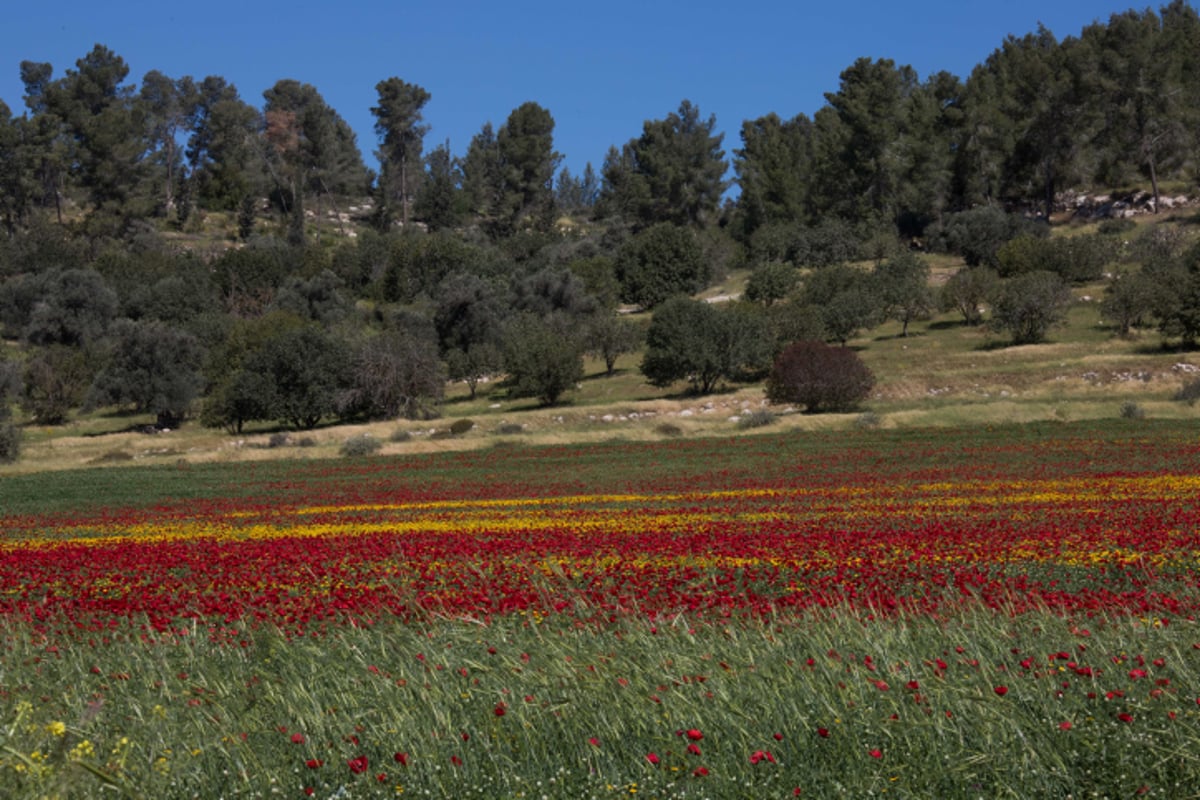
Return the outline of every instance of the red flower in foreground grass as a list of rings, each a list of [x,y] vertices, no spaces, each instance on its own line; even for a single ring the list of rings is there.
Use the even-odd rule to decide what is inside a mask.
[[[994,687],[994,692],[999,696],[1004,696],[1008,691],[1007,686],[1002,685]]]
[[[690,739],[694,741],[698,741],[703,739],[703,735],[701,731],[695,728],[686,730],[686,736]]]
[[[830,731],[826,728],[820,726],[817,730],[817,734],[823,738],[828,738],[830,735]]]
[[[775,763],[775,759],[770,751],[756,750],[750,757],[751,764],[757,764],[763,761],[766,761],[771,763]]]
[[[876,748],[868,751],[869,755],[873,758],[878,759],[882,758],[882,752],[880,748]]]
[[[368,758],[364,754],[351,759],[347,763],[352,772],[358,774],[365,772],[369,766]]]
[[[408,766],[409,757],[406,752],[396,752],[394,755],[394,761],[404,767]]]
[[[497,704],[494,709],[494,715],[498,717],[504,716],[506,712],[506,707],[502,704]]]
[[[1126,712],[1122,712],[1117,715],[1117,718],[1124,723],[1131,723],[1133,720],[1133,716]]]
[[[708,776],[709,772],[707,768],[703,766],[699,766],[694,770],[692,774],[699,777]]]
[[[305,737],[300,733],[294,733],[291,737],[291,742],[297,744],[305,744]]]
[[[660,758],[657,754],[653,752],[649,752],[644,758],[652,765],[656,766],[660,764]]]
[[[308,759],[305,763],[306,767],[310,769],[316,769],[322,766],[324,762],[319,759]]]

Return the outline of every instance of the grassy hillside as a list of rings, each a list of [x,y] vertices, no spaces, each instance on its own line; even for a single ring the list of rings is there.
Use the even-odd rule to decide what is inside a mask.
[[[1116,418],[1123,413],[1161,419],[1195,420],[1200,410],[1171,399],[1200,369],[1200,355],[1167,347],[1157,331],[1144,330],[1120,339],[1099,315],[1104,283],[1073,287],[1074,301],[1066,326],[1052,330],[1046,343],[1013,347],[1001,332],[965,326],[957,313],[946,313],[912,324],[905,338],[898,323],[886,323],[849,342],[878,378],[874,393],[859,413],[808,415],[783,407],[772,407],[776,422],[763,430],[830,430],[864,425],[903,428]],[[26,427],[21,461],[0,467],[0,475],[79,467],[338,457],[341,446],[351,436],[366,434],[384,441],[383,454],[451,451],[498,445],[635,440],[756,433],[738,422],[746,412],[766,406],[762,385],[733,385],[707,396],[690,395],[683,382],[665,390],[648,385],[639,370],[640,352],[621,357],[615,375],[606,376],[602,362],[588,361],[583,381],[556,406],[542,409],[533,399],[511,399],[495,384],[482,384],[473,400],[462,383],[449,385],[440,420],[406,420],[323,427],[309,432],[291,432],[260,422],[236,437],[189,421],[181,429],[152,434],[138,432],[152,419],[110,411],[76,416],[66,426]],[[715,303],[740,295],[749,273],[739,270],[700,295]],[[932,255],[932,283],[938,286],[963,263],[949,256]],[[466,418],[475,423],[467,433],[450,436],[449,425]],[[1075,235],[1095,227],[1061,225],[1054,235]],[[1141,221],[1139,225],[1187,225],[1187,218]]]

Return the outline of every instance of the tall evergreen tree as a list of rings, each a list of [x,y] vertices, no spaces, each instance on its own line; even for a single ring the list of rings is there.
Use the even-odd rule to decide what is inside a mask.
[[[61,78],[43,87],[45,106],[62,124],[70,150],[71,170],[87,193],[92,207],[89,217],[95,233],[119,233],[129,220],[146,216],[150,210],[150,195],[139,192],[145,175],[143,155],[149,146],[141,111],[135,103],[134,87],[125,83],[129,70],[124,60],[106,47],[98,44]]]
[[[489,122],[483,125],[479,133],[473,137],[462,165],[463,179],[463,189],[470,211],[486,225],[490,224],[498,215],[504,188],[504,182],[500,149],[493,125]]]
[[[644,122],[642,136],[626,144],[619,156],[612,153],[606,158],[601,196],[605,211],[632,212],[637,223],[642,227],[665,221],[680,225],[705,225],[715,220],[722,195],[728,185],[724,177],[727,166],[721,146],[724,134],[715,134],[715,115],[701,121],[699,108],[685,98],[678,109],[664,119]]]
[[[1083,30],[1080,46],[1090,103],[1094,104],[1103,99],[1105,108],[1097,135],[1098,178],[1113,186],[1125,184],[1134,168],[1150,180],[1156,211],[1159,199],[1159,172],[1183,164],[1190,132],[1198,117],[1184,89],[1186,53],[1164,29],[1164,22],[1151,9],[1114,14],[1106,24],[1097,23]],[[1176,32],[1200,29],[1200,17],[1185,3],[1183,7],[1168,11]]]
[[[14,118],[8,106],[0,100],[0,226],[10,235],[14,234],[27,217],[32,204],[34,184],[31,151],[26,140],[29,127],[26,120]]]
[[[527,102],[512,111],[508,119],[497,135],[497,140],[503,181],[502,220],[506,230],[510,232],[526,225],[538,230],[548,229],[553,222],[555,209],[553,179],[562,156],[553,150],[553,133],[555,122],[549,111],[534,102]]]
[[[264,164],[260,138],[263,120],[259,112],[241,99],[235,86],[219,76],[208,76],[200,83],[189,107],[189,127],[191,131],[186,150],[197,201],[206,208],[231,211],[242,207],[255,193],[259,192]]]
[[[379,98],[378,105],[371,108],[371,113],[376,117],[375,130],[381,140],[378,154],[383,172],[379,178],[386,200],[396,200],[401,222],[408,225],[413,200],[421,184],[421,161],[423,138],[428,129],[422,122],[422,109],[431,97],[429,92],[417,85],[408,83],[396,76],[377,83],[376,88]]]
[[[905,160],[903,149],[908,132],[910,100],[918,86],[917,74],[909,65],[897,67],[890,59],[872,60],[862,57],[841,73],[839,91],[825,94],[827,102],[833,108],[842,124],[845,136],[839,155],[842,190],[838,208],[845,217],[853,221],[869,219],[894,220],[899,212],[899,195]]]
[[[463,181],[462,171],[458,160],[451,155],[448,143],[435,147],[426,157],[423,181],[415,199],[414,210],[416,218],[424,222],[431,232],[454,227],[458,222],[462,212],[461,186]]]
[[[150,162],[156,174],[156,182],[161,186],[162,212],[169,214],[175,210],[176,198],[183,175],[183,155],[178,141],[187,124],[190,108],[195,105],[196,85],[191,77],[173,79],[154,69],[143,77],[138,103],[145,122],[147,138],[152,148]]]
[[[271,157],[267,160],[277,185],[284,196],[285,209],[293,221],[289,237],[298,242],[303,241],[304,194],[311,191],[319,198],[365,190],[367,181],[366,171],[357,148],[354,133],[340,116],[328,105],[313,86],[285,78],[264,92],[265,135]]]
[[[782,222],[810,222],[814,214],[811,204],[814,126],[811,120],[803,114],[786,121],[773,113],[743,123],[741,133],[743,147],[735,152],[734,168],[741,192],[738,203],[744,219],[746,237],[763,225]]]

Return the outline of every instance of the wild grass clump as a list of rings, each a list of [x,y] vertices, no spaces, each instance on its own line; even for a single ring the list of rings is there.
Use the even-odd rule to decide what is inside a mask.
[[[349,457],[361,457],[371,455],[379,451],[382,447],[382,442],[378,439],[368,434],[362,434],[351,437],[344,442],[340,449],[341,455]]]
[[[291,444],[290,435],[286,432],[277,432],[270,435],[267,446],[270,449],[278,448],[287,446]]]
[[[133,455],[123,450],[116,449],[109,450],[91,459],[88,463],[96,465],[106,464],[123,463],[129,462],[134,459]]]
[[[683,429],[679,426],[672,423],[666,423],[665,422],[657,425],[654,429],[658,435],[670,438],[679,437],[683,435]]]
[[[402,429],[398,429],[389,434],[389,441],[393,443],[405,443],[410,442],[413,438],[412,433],[407,430]]]
[[[496,427],[496,433],[499,435],[518,435],[524,433],[525,429],[523,425],[519,423],[503,423]]]

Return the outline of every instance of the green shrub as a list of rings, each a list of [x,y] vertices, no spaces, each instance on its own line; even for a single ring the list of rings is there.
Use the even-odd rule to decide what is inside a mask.
[[[1124,419],[1143,419],[1145,416],[1145,411],[1140,405],[1132,401],[1125,401],[1120,408],[1120,417]]]
[[[655,432],[662,436],[669,437],[678,437],[683,435],[683,428],[671,423],[662,423],[655,427]]]
[[[450,427],[451,434],[455,436],[460,436],[465,434],[474,428],[475,424],[473,420],[469,419],[459,419],[452,423]]]
[[[1127,233],[1136,229],[1137,225],[1132,219],[1126,218],[1110,218],[1101,222],[1098,227],[1098,233],[1105,235],[1114,235]]]
[[[382,446],[382,442],[368,434],[362,434],[347,439],[343,444],[340,451],[343,456],[355,457],[366,456],[370,455],[378,451]]]
[[[879,428],[882,424],[882,417],[874,412],[864,412],[857,416],[853,424],[855,428],[861,430],[871,430]]]
[[[515,435],[524,433],[524,426],[518,423],[503,423],[496,428],[496,433],[500,435]]]
[[[0,463],[8,463],[15,462],[20,455],[21,441],[21,431],[13,422],[9,421],[0,422]]]
[[[1200,398],[1200,378],[1196,378],[1184,384],[1173,397],[1174,401],[1185,402],[1189,405],[1194,405]]]
[[[776,420],[776,415],[768,409],[756,409],[740,416],[737,423],[738,429],[749,429],[767,426],[773,424]]]
[[[395,443],[403,443],[411,441],[413,437],[409,431],[401,429],[392,432],[389,437],[389,441]]]
[[[291,443],[289,434],[285,432],[272,433],[267,443],[267,447],[272,449],[286,446]]]

